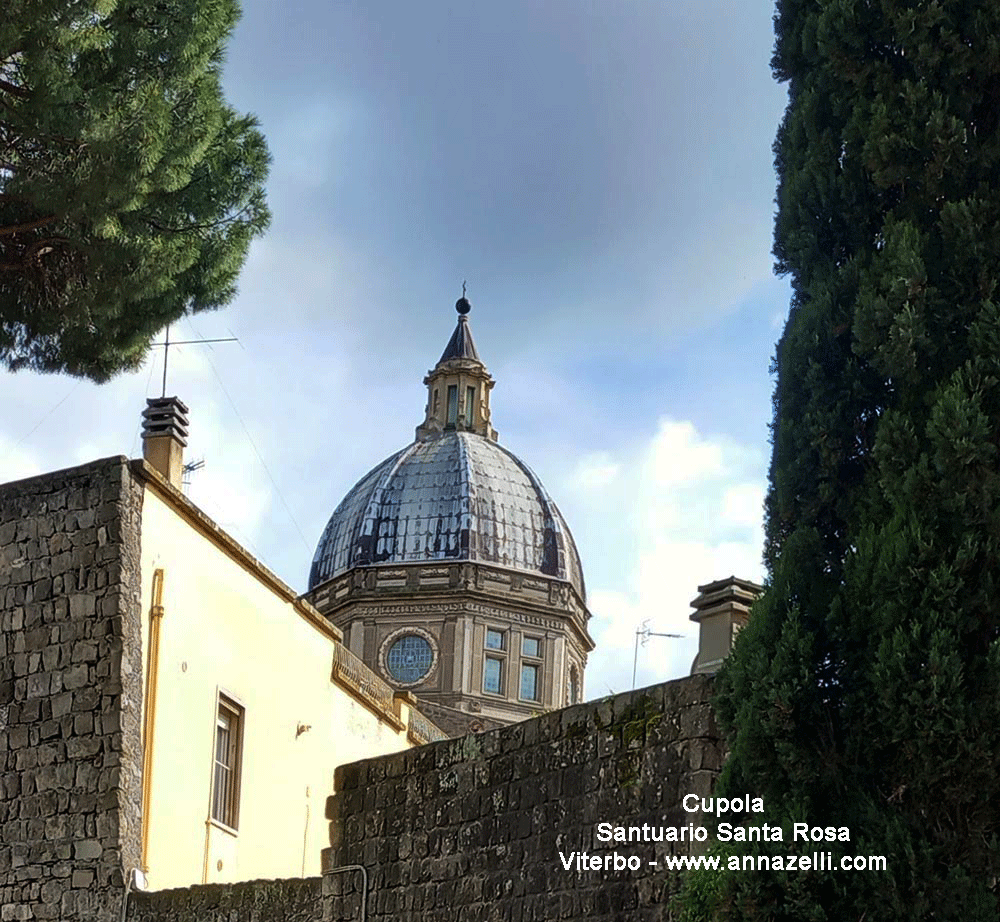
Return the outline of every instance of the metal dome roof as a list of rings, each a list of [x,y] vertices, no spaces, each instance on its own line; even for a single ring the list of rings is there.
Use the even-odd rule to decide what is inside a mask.
[[[432,439],[417,441],[382,462],[358,482],[334,512],[317,546],[308,583],[310,589],[354,567],[439,560],[470,560],[568,580],[585,600],[585,587],[579,556],[567,524],[534,473],[519,459],[496,442],[472,432],[447,431]]]

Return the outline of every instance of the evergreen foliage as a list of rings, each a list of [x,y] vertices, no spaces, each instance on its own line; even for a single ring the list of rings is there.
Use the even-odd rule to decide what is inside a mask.
[[[722,791],[763,795],[769,820],[786,826],[785,842],[760,849],[808,854],[814,847],[788,841],[791,822],[850,827],[851,841],[831,848],[838,855],[886,855],[888,871],[729,874],[725,918],[751,920],[986,920],[1000,915],[1000,509],[1000,5],[993,0],[778,0],[774,73],[788,83],[789,104],[774,147],[779,181],[775,242],[778,270],[791,276],[794,300],[777,352],[766,543],[769,583],[720,678],[718,707],[732,747]]]
[[[251,239],[263,231],[269,219],[263,188],[270,156],[254,118],[236,113],[224,100],[219,80],[223,49],[240,12],[236,0],[8,0],[0,19],[0,361],[8,367],[67,372],[100,381],[140,364],[155,333],[183,314],[218,307],[230,300]]]

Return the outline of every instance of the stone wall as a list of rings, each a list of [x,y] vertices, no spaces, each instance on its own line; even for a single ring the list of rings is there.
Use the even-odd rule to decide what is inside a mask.
[[[0,486],[0,785],[0,920],[61,919],[81,920],[112,919],[121,906],[123,871],[139,863],[141,658],[139,536],[142,491],[130,475],[125,458],[115,458]]]
[[[306,878],[294,880],[263,881],[226,885],[217,884],[147,893],[130,893],[128,900],[127,922],[237,922],[321,922],[321,878]]]
[[[402,922],[505,920],[532,922],[567,919],[601,922],[668,919],[667,904],[678,880],[661,866],[663,855],[688,853],[688,843],[608,845],[596,841],[596,824],[682,826],[702,821],[700,815],[684,813],[680,800],[689,793],[708,797],[723,759],[710,705],[711,678],[697,676],[565,709],[502,729],[337,768],[334,795],[328,802],[332,847],[324,855],[325,868],[363,864],[369,873],[368,919]],[[328,922],[345,922],[359,918],[359,874],[345,874],[326,879]],[[639,855],[643,865],[638,871],[565,871],[559,856],[582,851],[603,855],[615,849],[622,855]]]

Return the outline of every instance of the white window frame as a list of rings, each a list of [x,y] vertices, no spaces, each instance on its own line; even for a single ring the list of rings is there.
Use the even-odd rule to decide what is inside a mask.
[[[506,697],[509,679],[508,672],[508,656],[510,631],[505,628],[486,626],[484,636],[484,651],[481,688],[484,694],[499,697]],[[499,663],[499,690],[491,690],[487,688],[487,662],[492,661]],[[501,645],[497,647],[489,645],[490,633],[499,635]]]
[[[235,833],[239,829],[242,771],[246,710],[239,701],[229,694],[219,691],[217,695],[213,739],[210,814],[213,823]],[[224,723],[228,723],[228,739],[223,739],[222,734],[226,729]]]

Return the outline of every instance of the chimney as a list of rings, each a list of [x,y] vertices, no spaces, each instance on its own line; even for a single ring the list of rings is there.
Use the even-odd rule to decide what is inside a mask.
[[[147,407],[143,412],[143,458],[173,486],[180,490],[182,486],[183,454],[188,432],[188,408],[176,397],[147,398]]]
[[[750,581],[731,577],[697,587],[700,594],[690,603],[695,610],[689,619],[699,624],[699,644],[698,653],[692,665],[692,674],[715,673],[729,653],[736,635],[749,619],[750,606],[763,591],[763,587]]]

